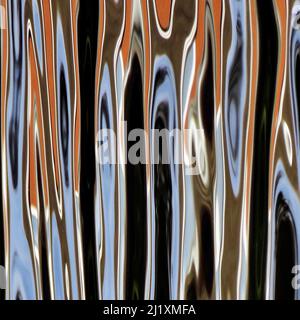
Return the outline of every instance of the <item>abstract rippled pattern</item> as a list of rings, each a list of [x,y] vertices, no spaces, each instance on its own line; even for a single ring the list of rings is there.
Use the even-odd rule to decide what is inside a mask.
[[[69,0],[1,0],[0,50],[1,55],[0,126],[1,147],[0,238],[0,265],[6,266],[7,290],[0,290],[3,299],[247,299],[300,298],[300,291],[292,288],[292,268],[300,262],[300,0],[105,0],[91,1]],[[194,132],[189,139],[184,139],[181,156],[188,157],[198,150],[201,155],[198,175],[186,175],[186,166],[177,164],[100,164],[96,158],[97,132],[103,128],[113,129],[117,140],[116,159],[124,158],[128,147],[122,124],[125,119],[130,129],[190,129]],[[151,136],[144,144],[146,158],[151,159],[153,150]]]

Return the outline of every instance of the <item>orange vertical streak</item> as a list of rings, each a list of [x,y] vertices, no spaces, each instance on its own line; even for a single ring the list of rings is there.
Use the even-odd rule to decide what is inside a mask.
[[[172,0],[155,0],[155,4],[158,18],[160,25],[163,30],[167,30],[169,26],[171,17],[171,12]]]
[[[147,1],[143,0],[141,5],[142,7],[143,22],[144,32],[144,59],[145,57],[144,64],[144,71],[145,69],[144,78],[144,101],[145,129],[147,133],[148,131],[148,121],[145,120],[148,119],[149,109],[148,98],[149,100],[150,82],[150,76],[151,58],[150,37],[150,31],[148,15],[148,8]]]
[[[44,128],[42,111],[41,92],[37,68],[37,61],[32,38],[29,38],[29,63],[30,78],[31,82],[29,84],[31,93],[30,94],[29,106],[30,108],[29,131],[29,191],[30,189],[29,195],[30,205],[35,206],[38,210],[39,202],[37,180],[37,157],[40,157],[43,198],[45,207],[49,207],[49,198],[48,185],[47,170],[46,157]],[[38,143],[40,154],[36,153]],[[37,130],[38,136],[36,136],[36,128]],[[37,117],[35,120],[35,111]]]
[[[249,2],[250,10],[250,19],[251,33],[250,31],[252,49],[251,52],[250,67],[251,81],[250,85],[249,112],[249,118],[248,122],[249,124],[248,133],[246,139],[246,168],[247,174],[245,183],[246,187],[245,199],[246,203],[247,225],[249,225],[250,212],[251,190],[252,165],[253,159],[253,151],[254,139],[256,102],[257,93],[258,71],[259,63],[258,30],[257,12],[256,3],[253,1]]]
[[[218,110],[220,106],[221,92],[221,80],[222,82],[221,75],[221,38],[222,16],[222,1],[212,1],[212,12],[214,28],[215,40],[214,38],[215,44],[215,54],[216,58],[215,62],[216,68],[215,81],[216,103],[217,110]]]
[[[197,22],[197,27],[195,39],[195,45],[196,49],[195,60],[196,72],[195,72],[192,86],[191,91],[191,98],[195,98],[197,91],[197,79],[199,72],[199,68],[203,59],[204,51],[204,38],[205,32],[204,34],[205,20],[205,11],[206,1],[200,1],[198,5]]]
[[[75,113],[74,134],[73,149],[74,155],[74,163],[73,167],[74,175],[74,182],[75,192],[79,192],[79,175],[80,165],[79,161],[80,151],[80,111],[80,98],[79,77],[78,54],[77,31],[77,23],[78,5],[78,1],[72,1],[72,7],[71,5],[72,13],[72,29],[74,45],[73,46],[74,52],[75,74],[75,93],[76,97],[75,100]]]
[[[37,210],[38,206],[38,202],[36,176],[37,171],[36,156],[36,148],[35,125],[35,103],[38,109],[40,106],[40,99],[39,90],[37,82],[36,68],[34,56],[33,51],[32,39],[30,37],[29,42],[29,67],[30,81],[28,84],[30,92],[31,91],[30,95],[29,106],[30,110],[29,127],[29,180],[29,198],[30,206],[34,206]]]
[[[45,63],[46,61],[47,78],[47,82],[49,105],[51,121],[51,131],[52,135],[51,138],[54,157],[54,163],[55,177],[56,189],[59,190],[60,173],[59,168],[59,161],[57,141],[57,128],[56,124],[57,120],[56,105],[55,91],[54,74],[54,60],[53,49],[52,24],[52,16],[50,4],[50,0],[44,0],[42,8],[43,8],[44,23],[45,41],[44,40],[45,46],[46,56]]]
[[[131,39],[131,32],[132,12],[132,0],[129,0],[123,3],[125,3],[125,27],[122,41],[121,46],[121,50],[123,58],[124,66],[125,70],[127,68],[129,52],[129,48]]]
[[[9,250],[10,246],[9,236],[10,238],[9,230],[10,220],[8,214],[7,191],[7,187],[6,183],[7,179],[6,168],[6,120],[7,90],[8,63],[8,33],[7,29],[0,30],[1,34],[1,149],[2,169],[1,167],[2,175],[2,195],[3,215],[4,237],[5,264],[7,279],[8,284],[10,280],[10,275],[8,271],[10,268]],[[7,14],[7,6],[8,8],[7,0],[1,0],[1,4],[4,8]],[[9,286],[6,291],[6,297],[9,297],[10,291]],[[8,28],[8,21],[6,21],[7,25]]]
[[[105,29],[105,1],[103,0],[99,0],[99,19],[98,34],[98,38],[97,43],[98,41],[97,52],[96,68],[95,75],[95,108],[94,106],[95,114],[95,134],[97,134],[97,130],[98,108],[99,92],[100,82],[100,78],[102,58],[102,50],[104,37]]]
[[[278,119],[281,102],[283,86],[284,78],[285,76],[287,43],[286,33],[287,29],[287,23],[286,19],[287,9],[286,1],[280,0],[274,0],[274,5],[278,9],[274,11],[277,13],[277,21],[279,32],[279,46],[278,67],[274,107],[272,124],[270,144],[270,156],[269,179],[269,185],[272,185],[272,181],[273,177],[272,175],[274,167],[275,151],[275,146],[276,134],[278,123]],[[270,211],[272,204],[272,187],[269,190],[269,200],[268,198],[269,209]]]

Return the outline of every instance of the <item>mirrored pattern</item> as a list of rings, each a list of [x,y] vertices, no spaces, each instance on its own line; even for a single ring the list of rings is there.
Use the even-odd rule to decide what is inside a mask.
[[[0,249],[1,283],[0,298],[8,299],[300,299],[300,101],[300,0],[100,0],[94,1],[72,0],[0,0],[1,27],[0,34],[0,135],[1,139],[0,174]],[[179,142],[174,137],[177,131],[183,133]],[[99,140],[99,132],[106,132],[105,140]],[[163,132],[173,132],[169,140]],[[109,155],[110,162],[99,161]]]

